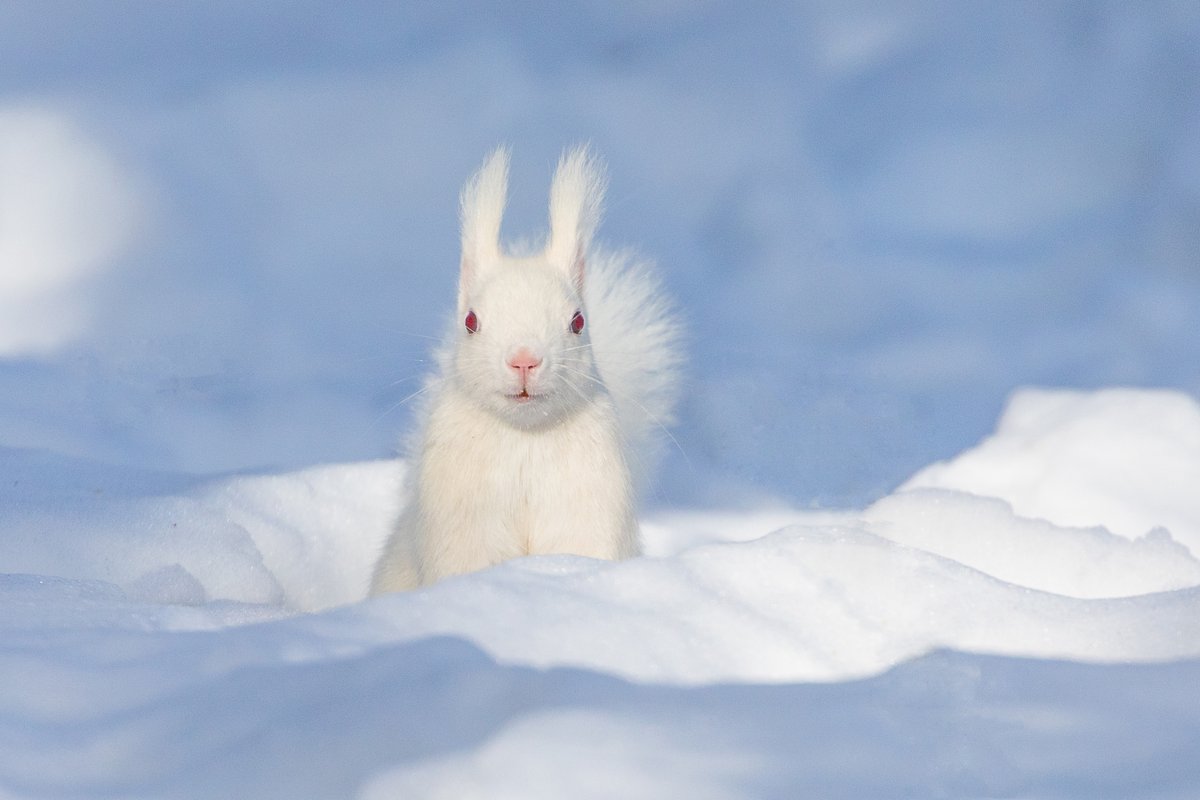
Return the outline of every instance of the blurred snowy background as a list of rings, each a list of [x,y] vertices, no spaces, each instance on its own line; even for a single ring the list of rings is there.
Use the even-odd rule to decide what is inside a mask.
[[[587,139],[610,161],[612,190],[602,238],[656,258],[690,325],[691,370],[679,441],[654,497],[669,503],[860,505],[885,493],[928,462],[953,455],[986,434],[1015,386],[1147,385],[1200,391],[1200,11],[1194,3],[654,3],[514,4],[29,2],[0,3],[0,442],[142,466],[196,472],[278,468],[391,455],[409,419],[404,405],[452,299],[457,254],[456,191],[492,145],[515,146],[511,235],[541,232],[548,174],[563,145]]]

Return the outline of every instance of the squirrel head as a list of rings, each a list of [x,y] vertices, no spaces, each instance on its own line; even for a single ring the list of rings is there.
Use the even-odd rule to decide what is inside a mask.
[[[458,320],[452,376],[458,387],[469,397],[505,421],[522,428],[544,427],[587,406],[603,388],[592,357],[583,297],[589,245],[599,220],[605,185],[603,169],[585,147],[578,147],[562,155],[555,172],[550,192],[549,214],[550,230],[544,247],[524,256],[506,253],[499,236],[506,201],[509,155],[506,148],[497,148],[464,187],[460,201],[462,248],[458,293]]]

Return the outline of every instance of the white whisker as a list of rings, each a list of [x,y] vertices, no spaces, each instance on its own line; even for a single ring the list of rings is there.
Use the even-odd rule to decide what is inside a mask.
[[[375,417],[373,421],[377,423],[402,406],[419,396],[429,391],[442,381],[439,379],[434,379],[418,390],[406,396],[392,405]]]
[[[637,400],[628,396],[626,399],[638,407],[653,424],[665,434],[684,458],[688,465],[690,471],[694,471],[694,467],[687,453],[679,442],[666,425]],[[562,368],[592,381],[603,388],[607,388],[602,380],[583,371],[569,367],[564,364]]]

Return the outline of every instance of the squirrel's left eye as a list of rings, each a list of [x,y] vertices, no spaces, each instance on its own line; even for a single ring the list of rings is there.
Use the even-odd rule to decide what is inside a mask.
[[[570,331],[576,335],[581,334],[585,326],[585,318],[580,310],[576,310],[570,321]]]

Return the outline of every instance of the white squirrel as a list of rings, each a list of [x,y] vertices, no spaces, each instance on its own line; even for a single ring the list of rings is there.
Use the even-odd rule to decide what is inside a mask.
[[[681,361],[679,327],[648,266],[629,253],[606,253],[591,247],[607,182],[599,162],[582,146],[562,155],[550,190],[550,231],[545,246],[513,254],[499,240],[507,189],[508,150],[497,148],[463,189],[460,200],[462,250],[456,315],[453,328],[438,352],[438,372],[429,380],[422,424],[411,451],[403,509],[373,575],[371,595],[410,589],[527,554],[571,554],[619,560],[640,554],[635,486],[653,462],[659,435],[673,419]]]

